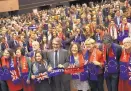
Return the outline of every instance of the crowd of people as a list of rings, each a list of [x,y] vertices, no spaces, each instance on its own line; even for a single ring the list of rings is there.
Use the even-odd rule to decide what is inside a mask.
[[[131,23],[131,7],[129,1],[122,2],[118,1],[112,1],[111,3],[101,4],[94,4],[90,7],[86,4],[81,5],[77,4],[70,7],[66,6],[62,7],[52,8],[48,10],[39,11],[34,13],[30,13],[12,17],[0,18],[0,68],[0,85],[1,91],[71,91],[71,86],[79,91],[104,91],[103,83],[105,79],[108,91],[131,91]]]

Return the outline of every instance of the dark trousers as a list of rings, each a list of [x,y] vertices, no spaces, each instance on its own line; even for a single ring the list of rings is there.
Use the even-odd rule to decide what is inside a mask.
[[[118,74],[109,74],[110,75],[106,78],[106,82],[108,90],[109,91],[118,91]]]
[[[91,88],[91,91],[104,91],[104,86],[103,88],[104,80],[103,74],[99,74],[101,75],[98,75],[98,80],[96,81],[89,80],[89,84]]]
[[[119,43],[117,39],[113,40],[114,43],[118,44]]]
[[[1,88],[0,91],[9,91],[8,88],[8,87],[5,81],[1,81],[0,79],[0,84]]]
[[[52,91],[71,91],[70,85],[70,81],[68,80],[63,82],[61,76],[55,76],[57,77],[52,77],[51,80],[51,85]]]

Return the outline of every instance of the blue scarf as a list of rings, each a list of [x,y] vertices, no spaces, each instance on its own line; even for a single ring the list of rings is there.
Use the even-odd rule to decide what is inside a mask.
[[[99,33],[96,33],[96,40],[98,43],[102,43],[102,41]]]
[[[15,84],[19,84],[20,83],[20,79],[17,74],[14,66],[15,66],[14,63],[13,59],[11,57],[9,61],[10,66],[9,69],[11,74],[12,82]]]
[[[86,81],[88,76],[88,71],[86,70],[86,66],[84,66],[84,72],[73,74],[72,73],[72,78],[75,79],[80,79],[80,81]],[[74,56],[70,56],[70,64],[75,64],[75,61]]]
[[[27,29],[32,30],[36,29],[36,27],[34,24],[33,26],[31,26]]]
[[[86,51],[86,52],[84,56],[85,61],[88,61],[89,57],[89,51]],[[84,70],[87,71],[88,71],[88,66],[86,65],[84,65]]]
[[[54,68],[52,72],[48,72],[48,77],[52,77],[57,76],[63,74],[64,74],[64,69],[62,68]]]
[[[109,74],[110,73],[118,73],[118,65],[116,57],[117,53],[116,55],[116,49],[113,43],[112,43],[111,47],[113,51],[114,55],[114,57],[108,57],[108,61],[105,61],[105,69],[104,73],[105,79]],[[109,55],[108,54],[108,56],[109,56]]]
[[[15,66],[14,68],[14,63],[12,58],[9,58],[9,68],[5,67],[3,67],[4,71],[3,77],[4,76],[2,80],[13,80],[11,81],[15,84],[19,84],[20,83],[20,79],[16,73]]]
[[[130,55],[129,62],[120,62],[120,79],[122,80],[126,80],[124,81],[129,80],[129,84],[131,85],[131,76],[129,75],[128,75],[130,71],[131,73],[131,53]]]
[[[130,67],[129,71],[131,74],[131,55],[130,53],[129,64],[129,69]],[[131,86],[131,76],[129,76],[129,83]]]
[[[0,80],[4,80],[4,71],[2,67],[0,67]]]
[[[84,70],[87,70],[87,77],[91,80],[98,80],[97,77],[99,71],[99,67],[95,65],[92,63],[88,63],[85,67],[86,69]],[[86,59],[84,60],[89,60],[89,51],[87,51],[84,58]]]

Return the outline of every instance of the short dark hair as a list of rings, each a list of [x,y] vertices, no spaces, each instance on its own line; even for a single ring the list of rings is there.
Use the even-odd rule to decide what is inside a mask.
[[[25,56],[25,49],[21,47],[18,47],[15,52],[15,54],[17,50],[20,50],[21,51],[21,55],[24,56]]]
[[[112,43],[113,41],[112,36],[109,34],[105,34],[103,37],[103,43]]]
[[[43,65],[45,61],[44,56],[42,51],[38,50],[37,52],[36,50],[35,57],[35,61],[36,59],[36,54],[38,54],[39,53],[42,57],[41,63],[43,63]]]
[[[74,46],[72,45],[77,45],[78,49],[78,53],[81,53],[82,55],[82,51],[80,45],[77,43],[72,43],[70,46],[69,51],[69,55],[73,55],[71,51],[71,48]]]
[[[7,50],[9,53],[11,58],[12,57],[14,56],[14,53],[12,49],[8,48],[3,51]]]

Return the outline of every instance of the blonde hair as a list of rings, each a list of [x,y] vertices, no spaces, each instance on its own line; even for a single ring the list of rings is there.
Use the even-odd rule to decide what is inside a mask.
[[[40,45],[38,41],[34,41],[33,40],[32,45],[36,45],[40,46]]]
[[[128,37],[123,40],[123,44],[128,42],[131,43],[131,38],[129,37]]]
[[[85,40],[85,44],[94,44],[95,42],[95,40],[91,38],[89,38]]]

